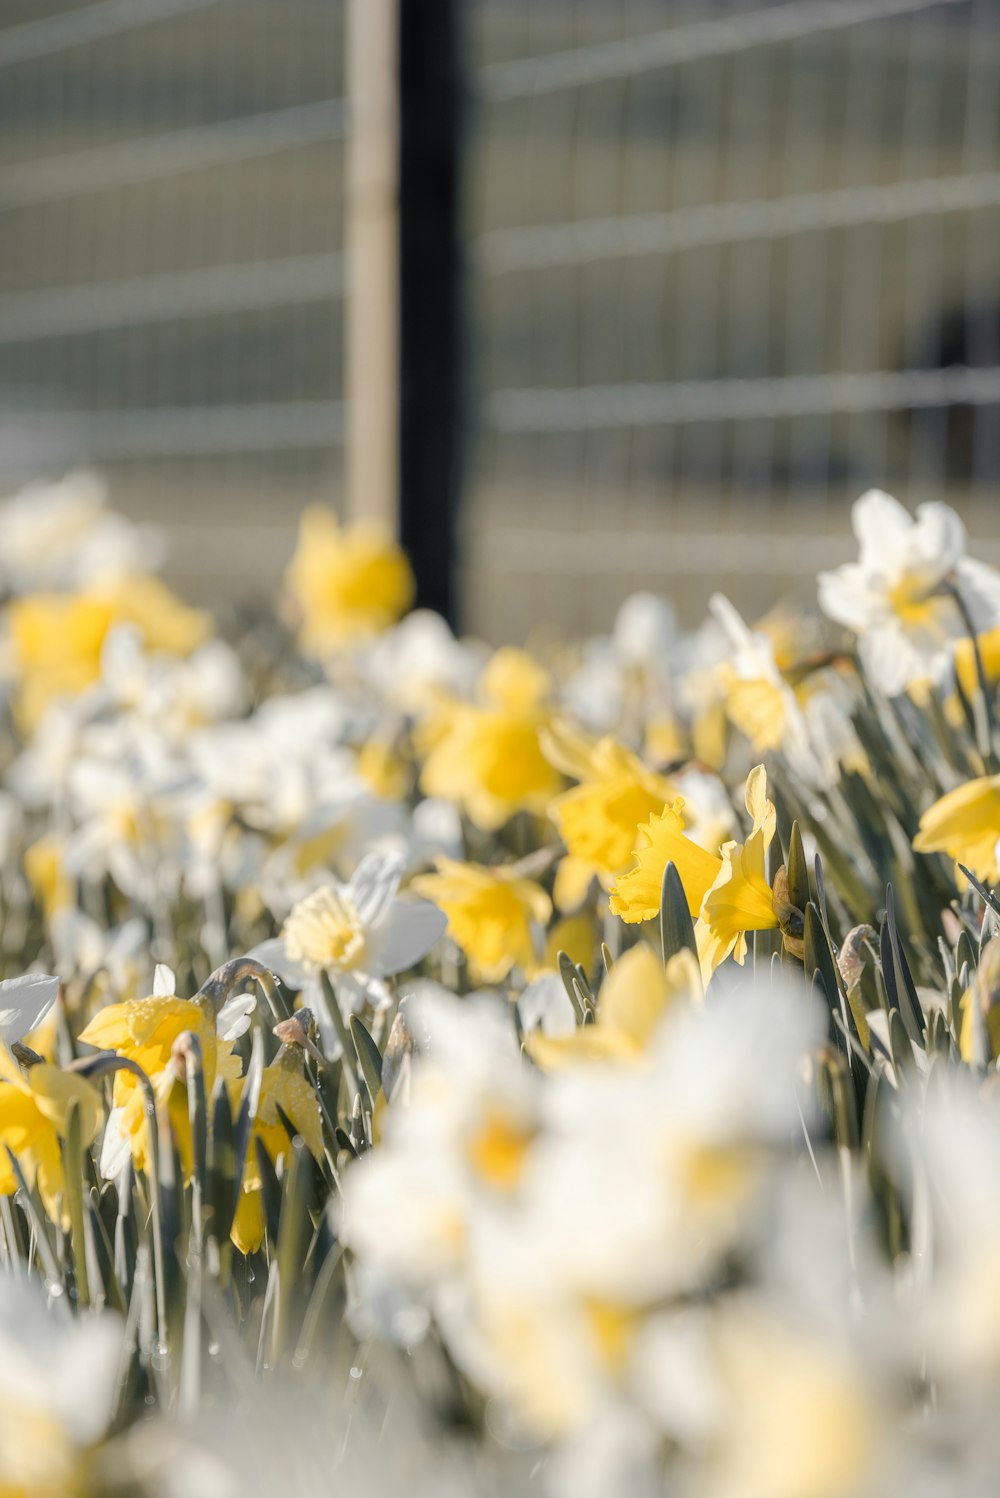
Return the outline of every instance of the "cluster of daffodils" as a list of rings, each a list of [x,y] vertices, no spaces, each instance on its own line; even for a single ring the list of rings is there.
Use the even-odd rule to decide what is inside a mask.
[[[76,475],[0,504],[0,1490],[15,1495],[379,1491],[708,1498],[929,1498],[990,1492],[1000,1450],[989,1408],[1000,1396],[1000,1314],[992,1283],[1000,1251],[1000,726],[1000,573],[967,555],[963,524],[944,503],[909,510],[879,491],[853,507],[859,559],[819,577],[818,608],[747,621],[720,595],[697,631],[682,632],[666,599],[643,593],[626,601],[609,633],[570,645],[491,649],[418,608],[408,562],[386,537],[309,510],[274,604],[237,624],[189,607],[160,580],[158,539],[112,512],[97,478]]]

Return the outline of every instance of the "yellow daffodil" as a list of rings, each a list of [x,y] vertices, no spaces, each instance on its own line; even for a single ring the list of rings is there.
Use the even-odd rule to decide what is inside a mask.
[[[280,1107],[317,1161],[323,1157],[322,1127],[316,1093],[304,1074],[302,1049],[296,1044],[285,1044],[263,1073],[257,1111],[252,1127],[239,1201],[231,1232],[234,1244],[244,1254],[256,1253],[263,1239],[265,1226],[261,1193],[262,1183],[255,1143],[258,1139],[277,1168],[284,1159],[290,1144],[288,1132],[278,1112]]]
[[[549,718],[543,702],[549,686],[548,675],[524,652],[510,647],[496,652],[479,683],[483,704],[456,703],[438,723],[436,739],[423,766],[421,785],[425,794],[457,802],[478,827],[494,831],[520,810],[542,815],[563,781],[542,750],[539,734]]]
[[[579,912],[556,921],[546,936],[544,966],[555,971],[559,952],[565,952],[572,961],[588,968],[593,959],[597,940],[595,924],[592,914],[588,912]]]
[[[991,1061],[996,1061],[1000,1054],[1000,937],[994,937],[983,946],[978,967],[971,984],[962,995],[958,1005],[961,1018],[959,1030],[959,1047],[962,1058],[967,1064],[986,1060],[986,1055],[976,1056],[981,1044]],[[984,1033],[981,1043],[977,1031],[980,1027]]]
[[[358,755],[357,768],[358,773],[379,797],[390,800],[399,800],[405,797],[409,788],[410,781],[406,765],[393,745],[383,740],[373,738],[365,743]]]
[[[649,720],[646,725],[644,736],[644,751],[648,759],[659,765],[666,765],[689,758],[692,746],[684,726],[675,714],[663,711]]]
[[[174,1046],[186,1031],[195,1037],[199,1044],[206,1094],[211,1096],[217,1077],[229,1082],[239,1076],[242,1065],[231,1040],[223,1040],[218,1033],[214,1008],[208,998],[183,999],[169,993],[111,1005],[100,1010],[79,1036],[82,1042],[132,1060],[145,1072],[161,1105],[165,1105],[185,1173],[191,1170],[191,1136],[186,1084],[174,1064]],[[119,1133],[139,1170],[148,1168],[149,1158],[144,1102],[138,1078],[124,1070],[115,1074],[113,1098],[114,1110],[108,1128]]]
[[[74,903],[73,883],[65,871],[63,841],[54,834],[47,834],[26,848],[23,855],[24,871],[33,894],[48,921],[58,912],[70,908]]]
[[[922,814],[913,846],[916,851],[924,853],[942,852],[969,868],[979,879],[995,885],[1000,877],[997,855],[997,843],[1000,838],[1000,774],[975,779],[944,795]]]
[[[545,927],[551,913],[551,901],[542,887],[532,880],[519,877],[509,868],[490,868],[440,857],[437,862],[438,873],[419,875],[413,882],[413,888],[434,902],[447,916],[449,933],[467,957],[475,981],[500,982],[516,965],[530,975],[538,968],[532,923]]]
[[[580,784],[554,798],[547,809],[568,850],[557,877],[556,900],[561,908],[571,908],[581,900],[593,876],[608,883],[628,866],[638,825],[660,812],[674,794],[668,780],[647,768],[638,757],[611,736],[593,740],[563,725],[542,733],[542,747],[547,757],[557,768],[579,780]]]
[[[746,787],[746,808],[752,819],[752,831],[743,845],[733,840],[722,847],[722,866],[702,902],[696,932],[704,970],[711,973],[731,952],[739,964],[744,962],[747,950],[746,933],[750,931],[777,929],[780,923],[765,872],[765,853],[775,833],[776,817],[774,805],[767,797],[765,767],[757,766],[748,777]]]
[[[614,965],[600,990],[596,1023],[583,1025],[567,1035],[546,1035],[538,1029],[526,1038],[525,1048],[534,1062],[549,1072],[577,1062],[614,1060],[630,1062],[640,1060],[667,1007],[676,1002],[701,999],[701,984],[697,961],[686,949],[675,954],[665,966],[649,945],[641,943],[627,951]]]
[[[48,707],[60,697],[77,695],[100,678],[102,650],[110,629],[126,623],[138,629],[146,650],[186,656],[210,633],[207,616],[182,604],[157,578],[131,576],[92,591],[73,594],[36,594],[12,601],[7,610],[11,667],[17,682],[16,711],[25,729],[34,729]]]
[[[973,700],[979,690],[979,676],[976,661],[976,652],[969,637],[964,637],[956,642],[954,657],[955,674],[967,698]],[[995,688],[1000,679],[1000,625],[979,635],[976,642],[979,657],[988,686]],[[963,717],[956,697],[949,700],[949,716],[956,725],[962,725]]]
[[[70,1107],[75,1102],[79,1109],[82,1145],[87,1149],[93,1141],[104,1116],[100,1091],[87,1080],[38,1058],[19,1066],[5,1048],[0,1047],[0,1194],[11,1195],[17,1190],[17,1179],[4,1145],[16,1156],[30,1186],[36,1183],[47,1211],[54,1221],[62,1221],[61,1201],[65,1185],[60,1141],[65,1137]]]
[[[359,524],[342,528],[333,512],[319,505],[306,509],[301,518],[297,547],[286,573],[286,584],[300,620],[300,644],[309,654],[321,656],[344,645],[376,634],[390,627],[412,605],[415,582],[408,562],[401,550],[375,528]]]
[[[694,843],[684,832],[683,800],[679,798],[638,829],[634,851],[635,867],[618,878],[611,889],[610,907],[612,912],[631,924],[653,919],[660,914],[663,875],[668,862],[674,862],[680,876],[692,915],[697,915],[704,896],[720,872],[722,860]]]

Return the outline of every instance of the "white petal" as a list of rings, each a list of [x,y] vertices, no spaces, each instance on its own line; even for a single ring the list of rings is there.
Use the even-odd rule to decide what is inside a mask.
[[[20,1040],[41,1022],[57,998],[60,982],[58,977],[39,974],[29,974],[0,982],[0,1041],[9,1046]]]
[[[227,1000],[218,1012],[216,1023],[218,1035],[224,1041],[232,1041],[243,1035],[251,1025],[251,1017],[256,1005],[256,1000],[253,994],[243,993]]]
[[[547,973],[537,978],[527,985],[517,1001],[518,1012],[523,1028],[527,1032],[537,1028],[545,1035],[554,1036],[572,1034],[576,1027],[574,1010],[561,978],[557,974]]]
[[[914,525],[913,517],[897,499],[881,490],[873,489],[863,494],[852,507],[852,526],[860,547],[860,563],[863,568],[881,572],[889,570],[893,558],[909,552],[911,535]]]
[[[336,1060],[341,1054],[342,1049],[338,1031],[330,1013],[330,1002],[324,989],[318,979],[311,977],[306,979],[301,992],[301,1004],[312,1012],[316,1020],[324,1053],[329,1060]]]
[[[1000,573],[994,568],[972,559],[962,559],[955,568],[956,583],[977,631],[981,633],[994,627],[1000,622]]]
[[[919,549],[919,557],[913,560],[933,562],[943,575],[948,572],[963,558],[966,548],[966,531],[963,522],[954,510],[942,501],[920,504],[917,509],[917,521],[914,528],[913,545]]]
[[[174,996],[176,992],[176,978],[172,969],[167,964],[157,963],[154,970],[153,989],[153,996]]]
[[[401,880],[404,868],[404,857],[398,852],[375,851],[366,855],[358,866],[348,886],[360,923],[367,929],[380,926],[387,916]]]
[[[628,664],[655,666],[662,664],[675,640],[677,632],[676,614],[670,603],[660,596],[647,592],[637,592],[628,597],[618,611],[612,630],[612,637],[621,659]]]
[[[302,989],[308,979],[308,972],[303,964],[288,958],[284,941],[280,938],[272,938],[259,944],[246,954],[274,973],[290,986],[296,989]]]
[[[106,1180],[115,1180],[126,1166],[130,1153],[130,1143],[128,1135],[122,1129],[123,1108],[115,1106],[110,1111],[105,1129],[102,1145],[99,1170],[102,1177]]]
[[[860,565],[851,563],[832,571],[820,573],[818,579],[819,606],[828,617],[858,632],[862,632],[871,626],[875,616],[884,611],[884,596],[874,584],[872,577]]]
[[[389,915],[386,939],[379,953],[378,971],[381,976],[389,976],[410,968],[429,952],[444,933],[448,921],[442,911],[429,901],[401,899],[395,902]]]
[[[927,680],[939,680],[948,667],[950,656],[947,650],[921,651],[914,637],[906,633],[896,621],[890,621],[870,631],[859,641],[859,653],[866,672],[874,686],[889,696],[899,695],[912,683]]]

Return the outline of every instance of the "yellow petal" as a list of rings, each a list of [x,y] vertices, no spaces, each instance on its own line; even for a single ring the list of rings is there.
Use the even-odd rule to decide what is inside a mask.
[[[643,942],[629,949],[613,966],[601,989],[599,999],[599,1024],[602,1029],[608,1028],[625,1036],[637,1049],[642,1050],[670,1000],[677,992],[668,983],[661,959]]]
[[[700,847],[684,834],[681,812],[684,803],[677,801],[638,830],[638,839],[635,853],[636,867],[617,879],[611,891],[610,909],[629,924],[655,918],[660,912],[663,875],[667,862],[673,862],[678,870],[692,915],[697,914],[705,894],[716,878],[721,867],[721,859]]]
[[[912,844],[916,851],[925,853],[942,852],[969,868],[980,879],[992,884],[1000,878],[995,848],[1000,834],[1000,775],[975,779],[946,794],[925,811],[920,820],[920,828]]]
[[[75,1101],[80,1112],[81,1140],[85,1149],[94,1141],[103,1118],[103,1106],[100,1092],[92,1083],[80,1076],[46,1063],[39,1063],[30,1068],[27,1079],[33,1096],[40,1111],[62,1137],[65,1133],[69,1108]]]

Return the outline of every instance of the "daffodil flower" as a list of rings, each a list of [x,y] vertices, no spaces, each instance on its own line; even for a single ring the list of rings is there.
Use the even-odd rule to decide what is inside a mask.
[[[655,918],[660,912],[664,871],[668,862],[676,864],[692,915],[698,917],[695,929],[704,974],[709,975],[731,952],[740,964],[746,959],[746,932],[779,928],[781,923],[765,873],[765,853],[775,833],[776,818],[773,803],[767,798],[765,768],[759,765],[749,774],[746,785],[746,808],[752,820],[752,831],[743,845],[734,840],[723,845],[720,857],[709,853],[684,836],[681,810],[676,803],[640,829],[634,868],[617,880],[611,891],[611,911],[630,924]]]
[[[752,819],[752,829],[744,844],[732,841],[722,846],[720,870],[702,901],[695,933],[704,970],[709,974],[731,953],[740,965],[745,961],[747,950],[746,932],[777,929],[780,925],[773,894],[765,873],[765,854],[774,836],[776,825],[775,807],[766,794],[766,774],[763,766],[758,766],[749,774],[746,785],[746,808]]]
[[[992,885],[1000,879],[997,844],[1000,839],[1000,774],[974,779],[945,794],[930,806],[921,816],[918,833],[913,840],[914,850],[923,853],[941,852],[967,867],[980,879]]]
[[[318,977],[323,972],[335,978],[339,1003],[348,1011],[358,1012],[368,1002],[379,1008],[390,1000],[383,980],[413,967],[428,953],[444,933],[448,921],[442,911],[426,900],[399,898],[398,891],[404,868],[403,856],[393,852],[367,854],[348,882],[323,885],[293,907],[278,937],[261,943],[249,955],[268,967],[292,987],[303,991],[304,1000],[321,1020],[326,1013],[326,1000]],[[336,1043],[336,1031],[323,1031],[328,1050]]]
[[[216,1010],[213,1000],[204,994],[188,1000],[176,996],[173,973],[162,967],[157,970],[153,996],[110,1005],[101,1009],[80,1034],[80,1041],[133,1061],[148,1076],[158,1101],[166,1107],[183,1168],[188,1174],[192,1167],[192,1145],[187,1089],[175,1063],[175,1046],[182,1034],[190,1033],[198,1042],[207,1095],[211,1095],[217,1079],[236,1081],[243,1067],[233,1045],[248,1026],[255,999],[242,994]],[[115,1073],[112,1108],[107,1122],[101,1165],[104,1176],[116,1176],[131,1154],[137,1169],[148,1169],[149,1145],[142,1089],[135,1075],[123,1070]]]
[[[413,575],[404,553],[374,527],[361,525],[342,528],[332,510],[313,505],[302,514],[297,548],[286,573],[286,585],[299,620],[301,648],[318,657],[389,628],[412,603],[414,588]]]
[[[914,683],[941,680],[950,667],[954,645],[966,632],[966,625],[947,585],[957,589],[977,634],[1000,623],[1000,573],[965,556],[966,532],[958,515],[943,502],[918,505],[915,520],[897,500],[880,490],[870,490],[853,506],[852,523],[860,548],[859,561],[819,575],[819,605],[833,619],[856,631],[860,657],[871,680],[888,695],[898,694]]]
[[[580,904],[593,877],[599,877],[606,885],[629,865],[637,826],[660,812],[676,793],[666,778],[647,768],[637,756],[610,735],[594,740],[562,723],[542,732],[541,744],[545,755],[556,768],[578,780],[579,784],[553,798],[547,811],[568,849],[557,873],[555,897],[560,909],[571,909]]]
[[[261,1195],[262,1183],[256,1148],[258,1141],[265,1149],[273,1165],[277,1168],[283,1161],[290,1145],[289,1135],[278,1111],[280,1107],[317,1161],[323,1157],[323,1139],[318,1100],[314,1089],[304,1074],[304,1052],[300,1045],[286,1042],[262,1073],[260,1092],[247,1152],[239,1200],[231,1231],[234,1244],[244,1254],[256,1253],[263,1239],[265,1227]]]
[[[684,803],[681,797],[637,829],[634,853],[634,866],[615,881],[610,894],[610,910],[630,925],[653,919],[660,913],[663,877],[667,863],[672,862],[677,867],[692,915],[698,915],[704,896],[718,875],[722,865],[720,858],[701,847],[685,834]]]
[[[640,1061],[666,1010],[676,1002],[698,1002],[701,998],[701,981],[697,962],[690,952],[682,949],[665,965],[647,944],[641,943],[627,951],[613,966],[599,992],[596,1022],[576,1028],[570,1033],[550,1036],[539,1029],[526,1036],[525,1049],[534,1062],[549,1072],[577,1063],[591,1061]]]
[[[58,997],[59,981],[56,977],[35,974],[0,982],[0,1194],[11,1195],[17,1188],[17,1179],[3,1145],[8,1146],[17,1158],[30,1184],[37,1184],[47,1211],[58,1221],[64,1185],[60,1141],[65,1134],[69,1108],[74,1101],[80,1109],[81,1137],[88,1146],[96,1135],[103,1113],[100,1092],[89,1082],[33,1056],[25,1056],[23,1065],[9,1051],[40,1026]]]
[[[518,876],[514,868],[500,866],[491,868],[439,857],[436,873],[417,876],[412,887],[435,902],[447,918],[449,934],[468,958],[474,980],[489,983],[502,981],[516,966],[530,976],[538,967],[536,932],[546,924],[551,913],[551,901],[541,886],[532,880]]]
[[[51,1303],[35,1279],[3,1273],[0,1277],[0,1493],[12,1497],[83,1493],[92,1489],[93,1465],[87,1459],[87,1450],[105,1434],[111,1420],[122,1361],[123,1325],[110,1311],[97,1315],[73,1315],[64,1300]]]
[[[562,777],[543,754],[539,734],[550,716],[544,704],[551,685],[548,674],[524,652],[509,647],[496,652],[482,676],[480,687],[481,704],[457,702],[443,715],[440,730],[424,764],[420,782],[425,795],[456,801],[478,828],[497,830],[519,810],[543,815],[553,794],[563,787]]]
[[[70,1108],[75,1104],[79,1111],[81,1143],[87,1149],[98,1133],[104,1114],[101,1092],[82,1076],[63,1070],[31,1054],[21,1054],[20,1062],[0,1047],[0,1195],[12,1195],[18,1188],[17,1178],[4,1145],[16,1156],[29,1185],[36,1185],[51,1219],[68,1227],[68,1217],[61,1205],[66,1187],[60,1143],[66,1136]]]

